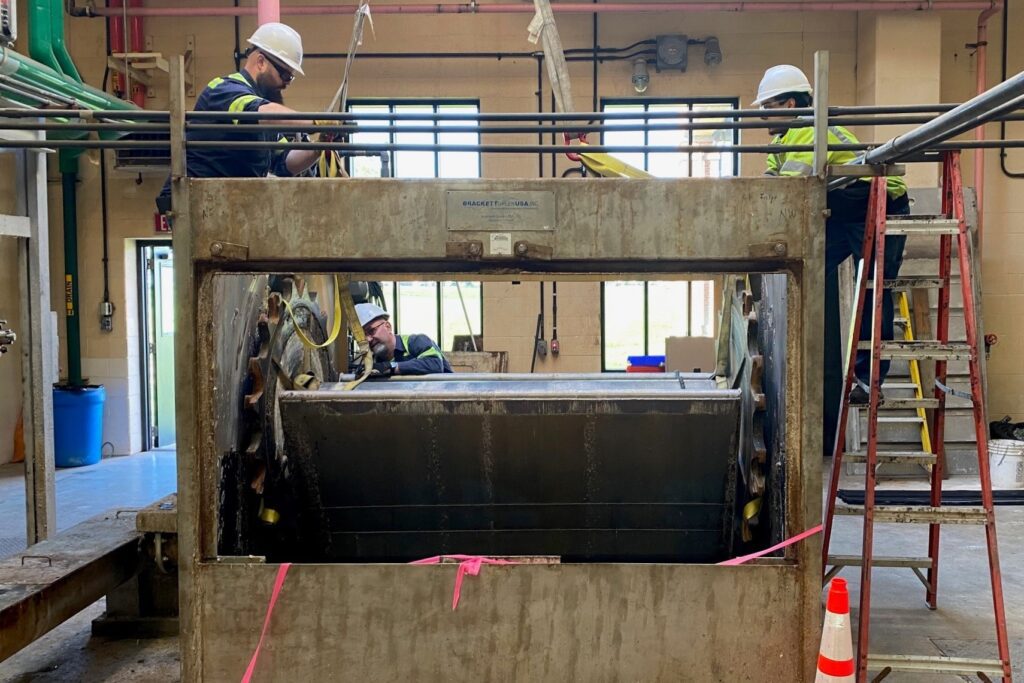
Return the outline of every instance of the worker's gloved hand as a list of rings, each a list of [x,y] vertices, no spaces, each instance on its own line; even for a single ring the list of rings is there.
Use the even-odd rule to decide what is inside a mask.
[[[341,137],[340,133],[330,132],[323,132],[321,133],[315,133],[311,135],[311,139],[316,142],[332,142]],[[342,121],[326,120],[315,120],[313,125],[320,126],[336,126],[341,125]]]
[[[390,377],[393,373],[393,369],[391,363],[388,361],[379,361],[374,363],[373,368],[370,373],[370,377]]]

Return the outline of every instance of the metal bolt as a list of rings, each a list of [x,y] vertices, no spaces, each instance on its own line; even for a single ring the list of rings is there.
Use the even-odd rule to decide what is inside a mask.
[[[481,243],[473,242],[469,246],[469,251],[468,249],[470,255],[476,257],[481,255],[482,247]]]
[[[522,256],[526,256],[529,250],[528,245],[524,242],[519,242],[516,246],[516,251],[517,255]]]
[[[223,252],[223,244],[219,242],[215,242],[211,244],[210,251],[213,256],[220,256]]]
[[[823,217],[827,218],[826,219],[831,217],[831,209],[825,208],[822,212]]]
[[[774,245],[774,250],[776,254],[780,255],[784,255],[786,252],[786,247],[785,243],[779,242]]]

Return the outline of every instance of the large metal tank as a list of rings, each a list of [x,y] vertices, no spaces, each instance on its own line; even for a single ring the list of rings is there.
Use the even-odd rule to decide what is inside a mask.
[[[311,559],[342,561],[408,561],[441,553],[560,556],[564,560],[714,562],[725,558],[731,550],[741,403],[739,390],[718,389],[711,375],[620,376],[595,374],[560,377],[521,375],[437,376],[420,381],[396,379],[366,382],[352,392],[331,384],[314,391],[287,391],[279,399],[286,452],[299,481],[298,492],[306,504],[306,527],[318,530]]]

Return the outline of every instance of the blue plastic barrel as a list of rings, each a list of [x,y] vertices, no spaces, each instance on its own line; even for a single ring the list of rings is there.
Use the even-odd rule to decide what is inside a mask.
[[[53,392],[54,426],[54,457],[56,467],[74,467],[97,464],[101,459],[102,441],[103,408],[105,400],[105,390],[102,385],[81,387],[55,386]]]

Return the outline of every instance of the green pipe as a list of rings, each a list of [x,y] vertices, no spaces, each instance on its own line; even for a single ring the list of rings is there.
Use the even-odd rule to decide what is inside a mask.
[[[0,73],[19,81],[75,99],[82,107],[94,110],[138,110],[139,108],[133,104],[85,84],[75,81],[49,66],[11,50],[0,47]]]
[[[65,285],[67,362],[67,385],[77,387],[84,385],[82,374],[79,306],[78,297],[77,194],[77,171],[61,171],[64,238]]]
[[[65,28],[63,0],[50,0],[50,27],[52,52],[59,66],[59,70],[66,76],[80,83],[82,79],[67,49],[65,39]]]
[[[51,12],[52,4],[51,0],[31,0],[28,5],[29,37],[29,54],[33,58],[61,74],[61,70],[52,48],[52,29]]]

